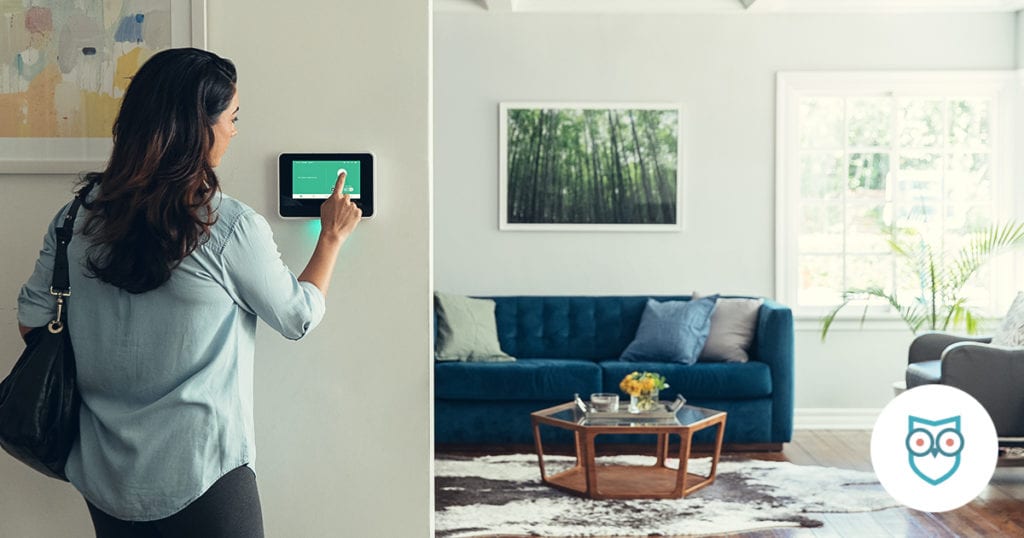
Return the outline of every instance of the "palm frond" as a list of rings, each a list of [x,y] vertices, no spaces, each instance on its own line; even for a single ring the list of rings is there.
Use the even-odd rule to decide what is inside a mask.
[[[945,307],[946,313],[941,327],[937,324],[932,327],[933,330],[948,330],[951,323],[954,327],[960,325],[964,320],[967,314],[968,310],[965,306],[966,300],[965,298],[960,298]]]
[[[964,287],[983,265],[997,254],[1024,245],[1024,223],[1011,223],[990,226],[975,234],[966,246],[954,255],[948,254],[930,243],[918,229],[910,227],[885,227],[891,252],[906,262],[906,267],[918,280],[918,296],[906,303],[901,302],[895,291],[890,293],[879,287],[854,288],[844,291],[841,303],[832,309],[822,320],[821,339],[825,339],[837,315],[853,301],[867,297],[881,298],[891,307],[915,334],[921,329],[944,330],[964,326],[969,334],[975,334],[984,318],[968,306],[968,299],[961,294]],[[868,307],[866,304],[860,318],[862,327],[866,318]]]
[[[965,326],[968,335],[978,335],[980,323],[985,320],[982,317],[974,315],[971,310],[965,308]]]
[[[910,272],[916,276],[919,289],[919,299],[924,302],[929,302],[934,282],[938,276],[936,272],[936,256],[934,247],[926,241],[922,234],[915,229],[906,229],[894,228],[889,230],[890,235],[888,241],[891,249],[896,255],[905,259],[908,263]]]
[[[1024,245],[1024,223],[1011,223],[1000,225],[995,225],[988,227],[974,235],[970,243],[958,252],[951,268],[952,276],[948,284],[950,288],[958,290],[963,287],[978,270],[990,259],[994,256],[1009,249]]]
[[[829,311],[822,319],[821,339],[824,341],[839,312],[853,302],[868,297],[873,297],[881,299],[891,306],[915,334],[927,320],[927,315],[918,303],[912,303],[907,305],[901,304],[895,294],[889,294],[882,287],[872,286],[871,287],[850,289],[843,292],[843,299],[841,303]],[[860,318],[860,325],[863,326],[869,305],[865,305]]]

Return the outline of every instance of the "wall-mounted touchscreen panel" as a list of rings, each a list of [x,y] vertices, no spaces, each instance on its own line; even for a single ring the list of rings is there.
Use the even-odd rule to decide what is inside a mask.
[[[364,218],[372,216],[374,211],[374,162],[373,155],[369,153],[282,153],[279,158],[279,214],[286,218],[319,218],[319,209],[323,201],[333,194],[339,174],[344,170],[347,173],[343,191],[362,209]]]

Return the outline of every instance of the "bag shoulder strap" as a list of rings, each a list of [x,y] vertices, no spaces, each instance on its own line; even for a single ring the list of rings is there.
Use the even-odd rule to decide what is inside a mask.
[[[63,224],[56,229],[56,249],[53,273],[51,283],[50,294],[56,296],[58,309],[56,318],[49,325],[49,331],[56,333],[62,331],[65,321],[65,298],[71,296],[69,272],[69,264],[67,256],[67,248],[73,236],[74,224],[78,211],[86,197],[96,183],[94,181],[89,183],[78,192],[65,216]]]

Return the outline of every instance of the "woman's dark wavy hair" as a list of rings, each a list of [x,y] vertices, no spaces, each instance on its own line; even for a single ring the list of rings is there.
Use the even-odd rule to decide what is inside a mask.
[[[213,127],[234,96],[237,78],[234,63],[209,52],[192,48],[160,51],[143,65],[129,84],[113,128],[114,147],[105,171],[86,174],[84,182],[99,181],[98,196],[86,206],[91,211],[83,231],[95,244],[89,252],[87,267],[92,276],[132,293],[142,293],[159,287],[170,278],[172,270],[204,241],[216,219],[211,202],[220,185],[209,160],[214,141]]]

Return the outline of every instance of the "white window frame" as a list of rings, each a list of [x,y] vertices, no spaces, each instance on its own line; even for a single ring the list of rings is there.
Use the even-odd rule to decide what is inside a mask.
[[[798,247],[800,195],[799,129],[799,98],[812,95],[831,97],[878,96],[991,97],[994,105],[991,124],[992,180],[995,209],[994,221],[1018,217],[1012,178],[1014,166],[1015,97],[1020,90],[1020,77],[1015,71],[834,72],[781,72],[777,73],[776,146],[776,201],[775,298],[792,307],[800,329],[819,328],[817,322],[829,311],[828,307],[805,307],[796,303],[799,284]],[[992,267],[998,298],[990,307],[992,313],[1007,306],[1012,299],[1014,263]],[[868,328],[906,330],[906,326],[889,307],[871,307],[867,311]],[[860,329],[863,309],[851,305],[839,313],[834,329]]]

